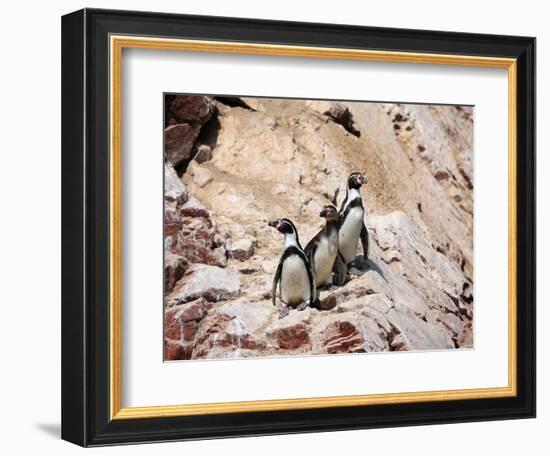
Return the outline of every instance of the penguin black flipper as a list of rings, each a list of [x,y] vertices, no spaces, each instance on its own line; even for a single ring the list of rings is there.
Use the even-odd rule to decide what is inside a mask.
[[[317,292],[316,287],[315,276],[313,272],[313,265],[314,263],[309,261],[308,257],[304,255],[304,259],[306,264],[306,268],[310,284],[310,299],[308,305],[312,306],[317,299]]]
[[[335,284],[340,286],[344,284],[348,275],[348,268],[342,255],[339,251],[337,257],[334,264],[333,271],[335,275]]]
[[[314,267],[315,262],[314,261],[314,257],[317,246],[321,239],[323,235],[323,230],[322,230],[316,234],[308,243],[304,249],[304,253],[306,257],[306,258],[309,262],[311,268],[313,269]]]
[[[363,253],[365,261],[369,258],[369,247],[370,249],[369,238],[368,230],[366,227],[364,221],[361,229],[360,238],[363,249]]]
[[[319,234],[318,234],[313,238],[312,238],[306,246],[304,250],[304,253],[308,262],[309,262],[310,268],[313,268],[315,263],[314,262],[315,245],[316,245]]]
[[[338,227],[340,228],[345,218],[344,211],[345,213],[345,204],[348,196],[346,191],[346,197],[342,202],[339,211]]]
[[[272,288],[272,302],[275,307],[276,305],[276,294],[277,286],[279,282],[281,277],[282,267],[283,262],[281,257],[274,278]]]

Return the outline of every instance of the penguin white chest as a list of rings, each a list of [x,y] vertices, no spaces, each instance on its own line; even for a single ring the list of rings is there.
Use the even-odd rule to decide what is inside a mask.
[[[356,256],[357,246],[363,224],[364,211],[362,207],[353,207],[348,213],[339,231],[339,249],[346,263],[348,264],[354,260]]]
[[[296,306],[303,302],[307,301],[310,297],[310,287],[309,278],[304,261],[298,255],[292,255],[285,259],[282,267],[280,283],[280,292],[281,300],[288,305],[292,306]]]
[[[338,235],[336,231],[328,237],[323,237],[317,246],[314,257],[314,263],[316,286],[319,287],[327,283],[332,275],[332,271],[338,249]]]

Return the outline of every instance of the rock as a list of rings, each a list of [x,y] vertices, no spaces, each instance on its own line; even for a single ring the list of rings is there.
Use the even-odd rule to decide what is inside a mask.
[[[203,319],[212,305],[210,302],[203,298],[196,299],[197,300],[173,306],[166,309],[164,317],[165,321],[165,338],[172,340],[181,340],[184,333],[184,325],[192,321],[199,321]]]
[[[253,256],[254,252],[254,247],[252,239],[240,239],[232,243],[228,249],[228,256],[239,261],[244,261],[248,259]]]
[[[324,113],[334,121],[344,127],[344,129],[355,136],[360,137],[360,131],[355,128],[353,121],[353,116],[349,109],[344,105],[340,103],[331,103],[330,108]]]
[[[174,244],[173,237],[177,235],[182,226],[182,222],[178,206],[175,202],[171,202],[167,201],[169,202],[165,202],[164,209],[164,233],[165,239],[170,238],[169,244],[172,245]]]
[[[170,292],[173,288],[175,284],[183,275],[188,264],[187,260],[183,257],[173,254],[169,249],[165,253],[164,263],[165,269],[165,273],[164,277],[165,281],[165,293]]]
[[[388,334],[384,327],[379,324],[378,320],[362,316],[358,316],[357,319],[358,328],[364,341],[363,346],[364,351],[369,352],[374,352],[387,351],[390,349],[388,341]]]
[[[170,306],[176,305],[197,299],[202,297],[209,301],[214,302],[229,299],[238,296],[240,289],[238,275],[232,271],[215,266],[211,266],[203,264],[194,264],[188,270],[182,278],[177,283],[167,300]]]
[[[197,263],[225,267],[227,263],[226,251],[223,246],[217,247],[215,243],[215,231],[208,222],[208,221],[202,218],[188,218],[183,220],[182,226],[175,239],[175,243],[172,244],[171,251],[177,255],[184,257],[188,263]]]
[[[164,216],[165,248],[167,252],[181,258],[180,261],[168,254],[166,255],[165,268],[166,290],[170,291],[173,285],[181,276],[182,272],[181,268],[183,264],[201,263],[225,267],[227,263],[225,239],[212,224],[209,211],[197,198],[189,194],[184,184],[180,181],[171,165],[165,165],[165,205]]]
[[[268,348],[267,344],[259,337],[248,332],[246,328],[238,317],[234,315],[229,315],[223,312],[217,312],[204,319],[196,336],[194,343],[195,347],[192,355],[194,359],[209,358],[213,355],[224,358],[235,351],[239,352],[243,349],[248,350],[254,350],[256,354],[261,353]]]
[[[187,202],[189,198],[187,190],[177,175],[173,167],[170,163],[165,163],[165,172],[164,193],[165,201],[174,203],[179,206]]]
[[[192,346],[179,342],[165,341],[164,348],[164,360],[167,361],[182,360],[191,359],[192,353]]]
[[[193,126],[200,126],[207,122],[211,117],[213,113],[213,106],[211,97],[203,96],[196,96],[176,95],[169,102],[167,107],[168,115],[171,118],[177,123],[187,123]]]
[[[199,323],[206,315],[212,304],[202,298],[195,301],[170,307],[165,310],[164,319],[165,355],[165,360],[191,359],[193,350],[195,337],[199,329]]]
[[[201,188],[206,187],[213,179],[213,175],[209,170],[202,166],[194,162],[192,162],[188,168],[187,173],[193,180],[195,184]]]
[[[331,354],[338,353],[346,353],[364,351],[363,346],[364,340],[357,328],[352,322],[344,320],[338,320],[329,324],[323,331],[323,347],[326,352]]]
[[[212,151],[210,146],[203,144],[197,148],[196,156],[195,154],[194,160],[198,163],[200,164],[205,162],[211,160],[212,156]]]
[[[464,321],[459,317],[451,313],[443,312],[439,312],[436,318],[439,321],[447,328],[452,332],[453,338],[457,343],[459,339],[463,340],[465,331],[466,331],[467,327]]]
[[[242,330],[248,333],[256,332],[265,326],[274,314],[274,310],[272,304],[266,301],[253,303],[245,300],[237,300],[226,303],[217,309],[217,313],[224,314],[233,318],[235,326],[240,326]]]
[[[393,338],[390,335],[390,343],[394,350],[428,350],[436,348],[439,349],[447,349],[454,348],[454,342],[451,334],[447,332],[439,325],[433,325],[415,315],[406,308],[398,311],[394,309],[388,313],[388,320],[392,326]]]
[[[321,298],[319,304],[320,310],[329,310],[334,308],[337,304],[337,299],[335,295],[333,294],[328,294],[330,295]]]
[[[191,158],[191,153],[193,149],[195,141],[198,135],[200,128],[184,123],[182,124],[171,125],[165,129],[165,154],[167,159],[175,168]]]
[[[182,222],[180,212],[180,207],[188,201],[189,197],[187,190],[177,175],[174,169],[170,163],[165,163],[164,211],[164,227],[165,243],[171,246],[174,242],[174,237],[181,228]]]
[[[291,311],[288,316],[282,319],[276,321],[266,329],[267,336],[274,339],[279,348],[285,350],[293,350],[308,351],[311,347],[311,342],[309,333],[310,329],[309,324],[311,320],[311,309],[308,308],[303,311]]]
[[[286,326],[276,330],[275,336],[276,338],[278,347],[284,350],[294,350],[301,349],[308,350],[311,345],[310,338],[308,332],[308,327],[302,323],[298,323],[290,326]]]
[[[202,127],[212,116],[214,109],[211,98],[204,96],[193,96],[173,95],[167,97],[166,108],[166,117],[167,126],[165,129],[165,154],[167,159],[173,166],[178,167],[186,163],[192,158],[192,154],[195,148],[195,143]]]
[[[199,217],[203,218],[208,225],[210,225],[210,215],[206,207],[197,199],[193,196],[190,196],[188,201],[181,207],[180,212],[180,216],[195,217]]]

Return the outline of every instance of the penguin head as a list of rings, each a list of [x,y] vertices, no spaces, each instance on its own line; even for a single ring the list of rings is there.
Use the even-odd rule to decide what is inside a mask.
[[[268,225],[275,228],[280,232],[283,234],[295,234],[297,233],[296,229],[294,225],[290,220],[285,218],[280,218],[282,219],[278,219],[271,221],[268,222]]]
[[[362,185],[367,183],[367,179],[361,173],[355,172],[349,175],[347,183],[348,189],[359,189]]]
[[[325,205],[320,213],[320,217],[322,217],[328,220],[334,220],[338,218],[338,210],[332,205]]]

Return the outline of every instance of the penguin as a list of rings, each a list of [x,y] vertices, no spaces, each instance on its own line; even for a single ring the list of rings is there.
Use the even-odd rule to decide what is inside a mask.
[[[316,287],[319,288],[332,282],[332,273],[335,261],[337,257],[339,240],[338,233],[338,218],[339,220],[338,210],[332,205],[325,205],[319,215],[326,219],[325,227],[314,236],[305,247],[304,252],[309,261],[315,276]]]
[[[316,291],[315,278],[308,260],[299,242],[298,234],[295,225],[289,220],[284,218],[268,222],[268,225],[275,228],[284,235],[284,250],[278,265],[273,282],[272,291],[272,299],[273,305],[276,305],[276,298],[277,286],[279,286],[279,293],[282,303],[281,309],[279,315],[279,319],[283,318],[289,313],[288,306],[294,307],[298,310],[303,310],[314,302]]]
[[[364,210],[360,190],[361,186],[367,183],[367,179],[359,173],[355,172],[350,174],[347,180],[346,196],[340,208],[338,224],[339,232],[339,244],[338,257],[336,263],[339,280],[338,284],[342,284],[345,279],[348,270],[351,264],[355,260],[359,239],[361,242],[365,260],[368,259],[369,251],[369,238],[368,231],[364,223]]]

